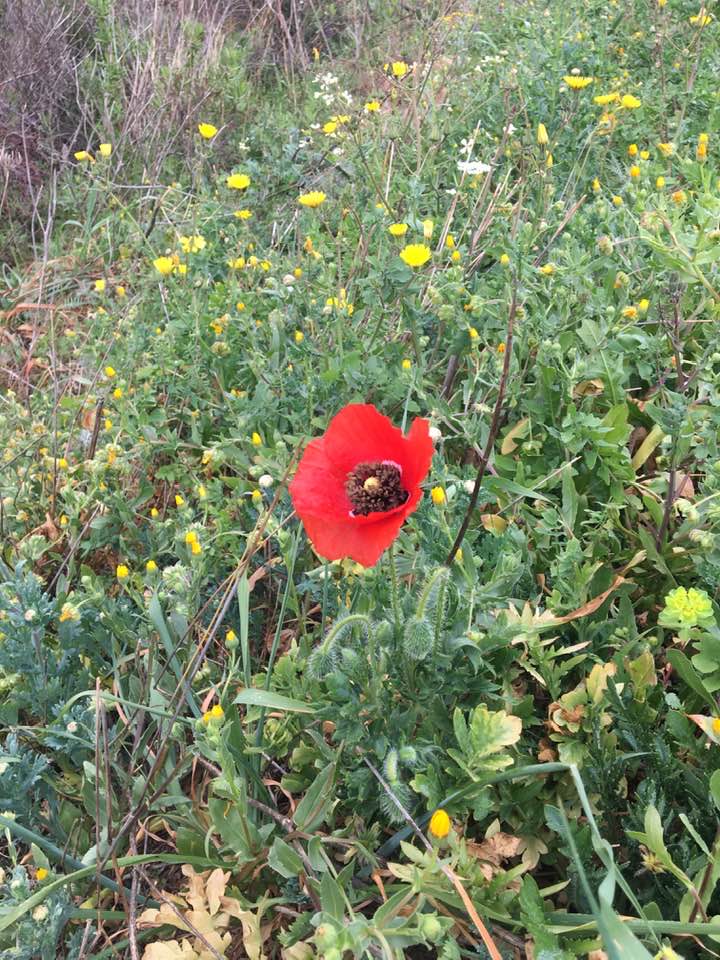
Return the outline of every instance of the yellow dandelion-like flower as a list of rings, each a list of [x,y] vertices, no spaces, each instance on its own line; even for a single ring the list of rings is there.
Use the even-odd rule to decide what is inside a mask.
[[[570,89],[575,90],[582,90],[594,82],[594,78],[574,75],[563,75],[563,80]]]
[[[597,95],[593,97],[593,102],[598,105],[604,106],[617,101],[620,99],[620,95],[616,91],[611,93]]]
[[[100,155],[104,158],[109,158],[112,153],[112,144],[108,143],[100,143],[99,146],[99,151]]]
[[[175,264],[172,258],[167,256],[161,256],[153,260],[153,266],[161,275],[166,276],[173,272]]]
[[[436,486],[431,489],[431,497],[432,501],[436,506],[443,505],[446,501],[446,494],[444,488],[441,486]]]
[[[380,102],[376,100],[372,100],[364,103],[364,110],[369,113],[379,112],[381,106]]]
[[[149,559],[146,563],[145,567],[147,573],[153,573],[157,572],[158,568],[157,563],[153,559]]]
[[[408,229],[408,223],[394,223],[388,226],[388,231],[392,236],[397,237],[402,237],[407,233]]]
[[[326,199],[326,194],[321,191],[313,191],[303,194],[298,197],[298,203],[302,206],[309,208],[318,208]]]
[[[642,101],[638,98],[630,94],[626,94],[621,97],[620,106],[626,109],[637,109],[642,105]]]
[[[545,124],[541,122],[538,124],[537,131],[537,143],[542,146],[546,146],[549,142],[549,138],[547,130]]]
[[[218,128],[212,124],[207,122],[202,122],[198,124],[198,132],[203,139],[209,140],[214,138],[218,132]]]
[[[123,564],[118,564],[116,568],[116,575],[119,580],[125,580],[129,575],[130,571],[127,565]]]
[[[412,369],[412,363],[410,359],[406,358],[402,360],[401,366],[403,370],[408,371]]]
[[[234,212],[234,216],[238,219],[242,220],[246,220],[251,219],[253,215],[251,210],[247,209],[241,209]]]
[[[392,73],[395,78],[402,79],[408,72],[409,68],[407,64],[403,61],[396,61],[391,64],[391,69]]]
[[[431,258],[431,250],[426,244],[411,244],[404,247],[399,254],[402,260],[409,266],[415,268],[422,266]]]
[[[226,182],[227,187],[236,190],[246,190],[250,185],[251,181],[249,175],[242,173],[236,173],[227,177]]]
[[[662,155],[666,158],[670,158],[674,153],[675,148],[673,143],[667,142],[659,142],[657,146]]]
[[[430,819],[428,828],[431,835],[438,839],[443,839],[448,835],[451,829],[451,821],[449,816],[445,810],[441,808],[435,811]]]

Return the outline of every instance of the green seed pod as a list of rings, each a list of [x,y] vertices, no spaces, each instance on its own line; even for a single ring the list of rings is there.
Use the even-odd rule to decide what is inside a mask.
[[[397,781],[399,776],[398,759],[398,752],[393,748],[387,753],[384,763],[384,770],[386,778],[392,785]]]
[[[432,650],[434,641],[434,631],[426,619],[412,618],[405,626],[403,637],[403,647],[407,656],[414,660],[420,661],[426,658]]]
[[[321,645],[310,655],[307,666],[307,671],[308,675],[311,679],[320,680],[335,670],[337,662],[337,654],[332,648],[328,649],[325,645]]]
[[[432,942],[436,942],[443,934],[443,927],[437,917],[433,915],[425,914],[420,917],[418,923],[421,934],[426,939]]]
[[[387,645],[392,641],[393,635],[393,626],[388,620],[381,620],[375,627],[375,635],[378,645]]]

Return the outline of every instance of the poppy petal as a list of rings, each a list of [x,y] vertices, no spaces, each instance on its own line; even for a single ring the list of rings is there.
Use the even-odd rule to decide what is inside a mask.
[[[350,404],[339,411],[331,421],[324,436],[326,454],[336,469],[345,475],[356,467],[358,463],[385,459],[400,462],[404,437],[401,430],[393,425],[391,421],[370,404]]]
[[[289,488],[296,511],[303,518],[307,515],[320,516],[344,521],[348,518],[351,507],[345,491],[345,476],[335,471],[326,454],[324,438],[313,439],[308,444]]]
[[[367,567],[374,566],[384,551],[396,538],[405,518],[404,512],[397,512],[371,524],[356,524],[351,519],[344,522],[333,522],[321,517],[307,516],[303,518],[305,529],[316,553],[330,561],[348,557]]]
[[[410,491],[425,479],[430,467],[434,451],[434,445],[429,432],[429,421],[417,417],[413,422],[403,444],[403,486]]]

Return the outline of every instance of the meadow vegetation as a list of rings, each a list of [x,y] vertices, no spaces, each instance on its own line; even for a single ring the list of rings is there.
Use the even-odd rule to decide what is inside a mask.
[[[666,960],[717,955],[720,938],[720,336],[719,35],[714,4],[691,0],[298,3],[7,0],[0,8],[0,443],[0,958],[11,960],[99,957],[156,960],[359,958]]]

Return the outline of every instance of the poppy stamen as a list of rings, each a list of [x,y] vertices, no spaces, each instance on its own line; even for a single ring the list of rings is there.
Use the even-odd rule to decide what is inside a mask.
[[[353,508],[351,516],[363,516],[377,512],[386,512],[404,504],[410,494],[402,487],[400,466],[391,461],[372,461],[359,463],[347,476],[346,492]]]

